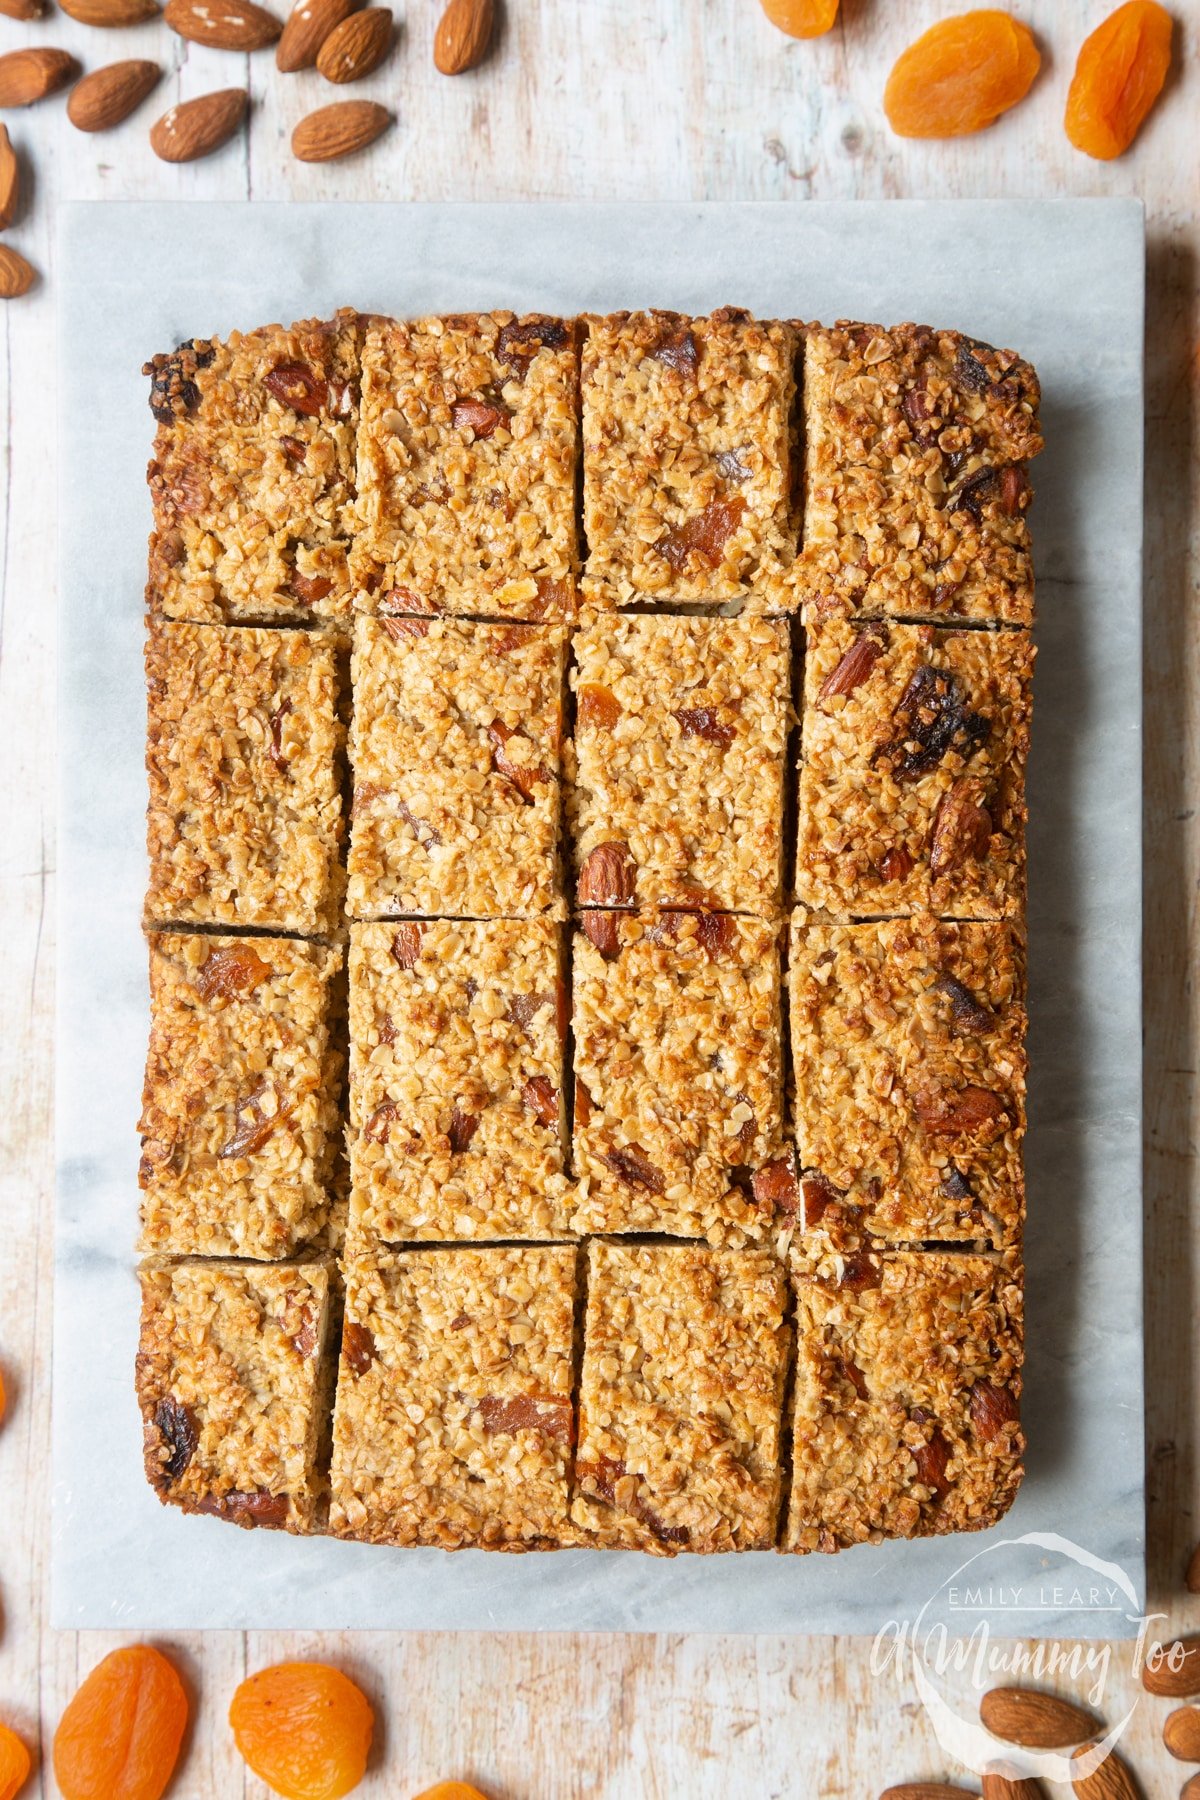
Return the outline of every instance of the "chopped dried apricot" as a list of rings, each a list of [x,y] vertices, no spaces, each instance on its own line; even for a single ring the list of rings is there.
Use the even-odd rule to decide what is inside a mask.
[[[365,1772],[375,1719],[369,1702],[356,1684],[335,1668],[314,1661],[274,1665],[245,1680],[235,1692],[228,1714],[237,1745],[249,1768],[286,1800],[338,1800],[359,1785]]]
[[[760,0],[764,11],[772,24],[793,37],[804,39],[817,37],[829,31],[837,19],[839,0]]]
[[[29,1775],[31,1767],[30,1755],[24,1743],[9,1727],[0,1723],[0,1800],[15,1800]]]
[[[1108,160],[1121,155],[1132,143],[1162,89],[1171,62],[1173,21],[1157,0],[1129,0],[1104,20],[1082,45],[1068,95],[1065,118],[1065,130],[1072,145],[1095,159]]]
[[[894,65],[884,92],[884,110],[893,129],[900,136],[914,138],[944,138],[972,133],[990,125],[1025,96],[1040,67],[1040,56],[1030,31],[1001,10],[981,9],[939,21],[906,49]]]
[[[188,1714],[188,1702],[180,1678],[171,1663],[151,1646],[137,1645],[112,1652],[90,1672],[66,1708],[54,1737],[53,1756],[55,1775],[64,1800],[160,1800],[173,1774]]]

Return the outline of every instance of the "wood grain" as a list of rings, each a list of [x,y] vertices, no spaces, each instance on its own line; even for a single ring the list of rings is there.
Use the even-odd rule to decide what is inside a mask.
[[[1146,1129],[1151,1597],[1177,1631],[1200,1629],[1200,1597],[1186,1596],[1182,1571],[1199,1532],[1193,1320],[1200,1297],[1200,1234],[1190,1202],[1198,1134],[1195,979],[1200,693],[1197,647],[1197,343],[1196,16],[1176,36],[1189,67],[1125,160],[1099,166],[1071,151],[1060,124],[1076,44],[1109,8],[1105,0],[1019,0],[1015,10],[1043,32],[1044,71],[1026,104],[990,132],[952,144],[903,143],[890,137],[878,103],[887,71],[901,47],[948,7],[929,0],[843,0],[843,21],[824,41],[785,40],[748,0],[507,0],[491,56],[477,72],[447,81],[431,65],[437,4],[399,7],[396,49],[380,71],[354,92],[395,109],[399,124],[371,153],[345,166],[300,166],[287,148],[295,121],[334,94],[314,71],[281,78],[269,53],[246,59],[186,45],[160,26],[134,26],[115,41],[58,15],[42,25],[0,20],[0,49],[54,40],[94,67],[118,55],[157,57],[170,71],[151,105],[111,133],[86,138],[67,123],[63,95],[9,120],[28,196],[8,238],[46,277],[28,298],[0,309],[0,747],[0,1218],[0,1357],[12,1404],[0,1436],[0,1713],[47,1746],[57,1717],[81,1675],[120,1638],[48,1630],[55,681],[55,202],[62,198],[288,199],[720,198],[796,200],[931,196],[1141,194],[1149,211],[1146,689]],[[348,1634],[194,1634],[162,1642],[180,1662],[196,1700],[194,1729],[170,1800],[266,1800],[267,1789],[245,1774],[224,1722],[230,1692],[245,1670],[284,1656],[325,1655],[359,1677],[380,1706],[380,1741],[363,1800],[405,1800],[442,1776],[475,1780],[493,1800],[764,1800],[780,1795],[859,1800],[898,1780],[955,1775],[895,1675],[874,1676],[863,1640]],[[156,162],[146,141],[150,122],[167,104],[249,78],[252,126],[206,163],[174,168]],[[1144,1701],[1121,1747],[1150,1794],[1176,1790],[1159,1736],[1167,1702]],[[1114,1718],[1137,1694],[1130,1678],[1113,1674],[1106,1709]],[[61,396],[69,413],[89,403],[84,393]]]

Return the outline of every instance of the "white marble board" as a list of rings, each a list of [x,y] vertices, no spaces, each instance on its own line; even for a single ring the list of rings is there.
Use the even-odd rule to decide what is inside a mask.
[[[757,205],[413,205],[79,204],[62,209],[61,306],[61,756],[53,1619],[59,1628],[341,1627],[874,1633],[887,1619],[912,1616],[964,1558],[994,1539],[988,1582],[1029,1574],[1028,1534],[1063,1534],[1143,1586],[1143,1485],[1140,957],[1143,217],[1132,200]],[[1041,372],[1047,449],[1035,468],[1034,541],[1040,587],[1030,843],[1031,1104],[1029,1141],[1027,1479],[1010,1518],[985,1538],[885,1544],[831,1557],[654,1558],[585,1552],[519,1557],[375,1548],[242,1531],[161,1508],[144,1482],[134,1393],[137,1120],[145,1039],[142,615],[148,504],[143,478],[153,430],[140,363],[183,338],[331,311],[340,304],[399,314],[493,306],[569,311],[657,304],[697,312],[728,302],[771,316],[924,320],[1019,349]],[[1050,1602],[992,1622],[1007,1635],[1113,1636],[1133,1631],[1129,1618],[1079,1604],[1072,1563],[1049,1545],[1037,1555]]]

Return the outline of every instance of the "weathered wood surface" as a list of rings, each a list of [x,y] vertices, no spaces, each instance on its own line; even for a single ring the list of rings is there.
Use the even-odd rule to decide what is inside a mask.
[[[111,135],[84,138],[68,124],[62,95],[8,119],[28,192],[10,239],[45,276],[28,299],[1,308],[0,757],[0,1353],[11,1405],[0,1439],[0,1713],[47,1744],[75,1682],[118,1639],[48,1629],[55,712],[55,203],[62,198],[296,199],[721,198],[805,200],[921,196],[1141,194],[1149,214],[1146,842],[1149,1522],[1153,1603],[1198,1630],[1200,1601],[1182,1596],[1182,1564],[1199,1530],[1194,1322],[1200,1290],[1200,1233],[1190,1201],[1196,1154],[1196,1095],[1197,655],[1197,212],[1195,13],[1176,40],[1188,66],[1130,156],[1106,167],[1073,153],[1060,124],[1076,44],[1107,8],[1102,0],[1023,0],[1016,10],[1045,31],[1046,68],[1028,102],[991,132],[955,144],[905,144],[890,137],[878,101],[894,54],[949,5],[920,0],[843,0],[843,23],[824,41],[792,44],[770,28],[754,0],[509,0],[495,55],[476,75],[446,82],[431,67],[434,0],[399,7],[396,51],[360,92],[393,105],[398,124],[373,152],[345,166],[305,167],[290,159],[289,132],[301,113],[333,96],[315,73],[278,78],[270,52],[248,59],[189,48],[160,26],[103,34],[54,14],[40,26],[0,19],[0,49],[33,40],[66,44],[90,67],[131,55],[159,56],[170,74],[140,113]],[[327,1655],[360,1676],[381,1707],[380,1752],[362,1795],[404,1800],[441,1776],[473,1778],[496,1800],[732,1800],[759,1795],[858,1800],[905,1776],[948,1773],[912,1695],[873,1675],[866,1641],[699,1638],[207,1634],[171,1639],[197,1700],[190,1745],[172,1800],[263,1800],[268,1790],[246,1776],[224,1722],[229,1693],[244,1671],[286,1655]],[[150,155],[147,126],[172,100],[244,81],[248,69],[254,104],[250,134],[206,163],[171,169]],[[1126,1742],[1151,1796],[1175,1793],[1185,1772],[1155,1744],[1167,1703],[1144,1703]],[[1109,1713],[1131,1696],[1127,1678],[1113,1676]]]

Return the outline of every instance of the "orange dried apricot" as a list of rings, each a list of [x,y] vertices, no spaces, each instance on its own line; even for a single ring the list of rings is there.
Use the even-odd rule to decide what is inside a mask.
[[[228,1715],[239,1751],[251,1769],[285,1800],[340,1800],[360,1783],[365,1772],[375,1719],[369,1702],[356,1684],[334,1667],[314,1662],[276,1664],[245,1680],[235,1692]]]
[[[168,1659],[150,1646],[140,1645],[114,1651],[92,1670],[65,1709],[54,1739],[53,1758],[56,1778],[65,1800],[160,1800],[174,1771],[188,1714],[188,1702],[179,1676]]]
[[[1040,54],[1028,29],[1001,10],[981,9],[943,20],[929,29],[903,52],[892,69],[884,92],[883,107],[894,132],[912,138],[943,138],[969,134],[990,125],[1024,97],[1040,68]]]
[[[814,38],[828,32],[835,23],[839,7],[839,0],[760,0],[764,11],[771,23],[787,34],[800,39]]]
[[[1104,20],[1082,45],[1068,95],[1065,118],[1065,131],[1072,145],[1095,159],[1108,160],[1121,155],[1132,143],[1162,89],[1171,62],[1173,20],[1157,0],[1128,0]]]
[[[31,1760],[29,1752],[22,1740],[8,1727],[0,1722],[0,1800],[15,1800],[29,1775],[31,1767]]]
[[[414,1800],[488,1800],[475,1786],[462,1782],[453,1780],[438,1783],[416,1796]]]

